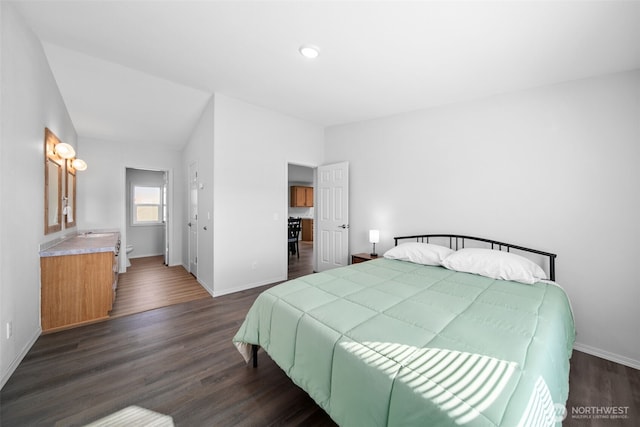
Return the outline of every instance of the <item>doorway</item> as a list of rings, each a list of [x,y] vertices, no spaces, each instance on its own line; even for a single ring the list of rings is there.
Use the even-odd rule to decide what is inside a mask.
[[[315,168],[306,166],[289,163],[288,166],[287,184],[288,218],[301,218],[302,230],[300,234],[297,247],[287,244],[288,258],[288,272],[287,279],[291,279],[312,273],[314,269],[315,203]],[[296,197],[296,192],[300,193],[302,197]],[[303,192],[307,197],[302,196]]]
[[[130,259],[157,256],[162,256],[165,265],[169,265],[169,257],[170,247],[167,229],[169,220],[168,215],[170,209],[168,195],[168,171],[131,168],[126,168],[126,187],[125,191],[126,199],[126,221],[124,245],[126,257],[125,263],[130,266]]]
[[[197,269],[198,245],[198,172],[198,166],[197,162],[189,164],[188,176],[189,174],[189,195],[188,204],[189,208],[188,227],[188,260],[189,272],[196,278],[198,274]]]

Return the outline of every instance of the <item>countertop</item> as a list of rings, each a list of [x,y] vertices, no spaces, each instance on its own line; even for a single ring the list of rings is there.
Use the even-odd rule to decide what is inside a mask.
[[[40,251],[40,257],[45,257],[71,255],[105,252],[113,252],[118,253],[120,244],[120,236],[118,232],[88,232],[66,238],[58,243]]]

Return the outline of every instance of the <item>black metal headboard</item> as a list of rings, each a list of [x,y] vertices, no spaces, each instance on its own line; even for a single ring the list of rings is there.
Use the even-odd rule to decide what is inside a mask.
[[[491,245],[491,249],[496,249],[501,251],[506,249],[508,253],[512,248],[520,251],[532,253],[544,256],[549,258],[549,276],[550,280],[555,281],[555,259],[558,255],[551,253],[511,244],[488,239],[469,236],[450,234],[424,234],[422,235],[418,235],[394,237],[395,242],[395,246],[397,246],[399,240],[413,239],[417,242],[429,243],[430,238],[449,238],[449,248],[457,250],[465,247],[465,241],[468,240],[487,243]]]

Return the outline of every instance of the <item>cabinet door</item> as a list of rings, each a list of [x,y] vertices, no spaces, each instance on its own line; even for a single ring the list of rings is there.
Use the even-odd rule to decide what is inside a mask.
[[[314,203],[313,189],[312,187],[304,187],[305,201],[304,207],[313,207],[314,205],[313,201]]]
[[[291,207],[304,207],[305,205],[305,194],[304,187],[295,186],[291,186]]]
[[[290,203],[291,207],[313,207],[313,187],[295,186],[291,186],[291,199]]]
[[[313,219],[302,219],[302,235],[301,240],[304,241],[312,242],[313,240]]]
[[[41,324],[44,331],[81,324],[98,319],[107,318],[113,302],[113,292],[112,288],[114,257],[113,252],[99,252],[94,253],[47,257],[41,257]]]
[[[296,187],[296,207],[305,207],[306,205],[306,198],[305,187]]]

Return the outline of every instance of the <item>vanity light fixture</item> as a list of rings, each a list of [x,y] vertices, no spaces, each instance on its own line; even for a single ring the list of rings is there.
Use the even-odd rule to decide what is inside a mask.
[[[75,149],[69,144],[60,142],[54,146],[54,151],[57,156],[63,159],[69,160],[70,164],[75,170],[79,171],[83,171],[87,169],[87,163],[81,159],[75,158],[76,154]]]
[[[300,46],[299,50],[300,54],[306,58],[310,59],[314,59],[318,57],[319,55],[319,48],[316,46],[308,44],[307,44]]]
[[[84,160],[75,158],[71,162],[71,164],[74,169],[78,171],[83,171],[87,169],[87,164]]]
[[[377,256],[377,254],[375,248],[375,244],[379,242],[379,230],[369,230],[369,242],[373,244],[373,249],[370,255],[373,256]]]
[[[56,154],[61,158],[65,159],[69,159],[74,158],[76,154],[74,148],[70,145],[69,144],[60,142],[60,143],[56,144],[54,148],[55,154]]]

